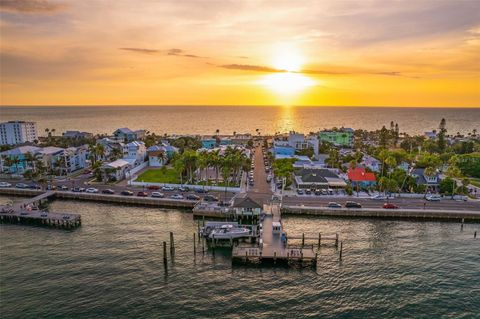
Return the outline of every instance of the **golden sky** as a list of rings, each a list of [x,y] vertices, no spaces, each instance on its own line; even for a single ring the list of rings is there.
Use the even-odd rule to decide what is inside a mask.
[[[480,107],[480,1],[308,1],[255,1],[165,0],[161,1],[93,0],[82,1],[52,0],[0,0],[0,105],[133,105],[138,104],[243,105],[460,106]]]

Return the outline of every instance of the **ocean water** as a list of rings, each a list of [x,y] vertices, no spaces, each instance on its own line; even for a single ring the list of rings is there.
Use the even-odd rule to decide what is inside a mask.
[[[399,122],[400,131],[412,134],[421,134],[427,130],[437,129],[442,118],[446,118],[448,131],[454,135],[458,132],[466,134],[475,128],[480,131],[480,108],[398,108],[346,107],[250,106],[128,106],[53,107],[45,106],[13,107],[1,106],[0,111],[0,120],[26,120],[38,122],[39,133],[45,135],[44,128],[55,128],[58,133],[68,130],[80,130],[96,133],[112,133],[116,128],[127,127],[134,129],[146,129],[157,134],[214,134],[217,128],[221,134],[244,133],[256,133],[256,129],[265,134],[272,134],[276,132],[286,132],[293,130],[306,133],[332,127],[348,127],[371,130],[378,129],[385,125],[389,127],[391,121]]]
[[[338,262],[338,253],[333,246],[325,246],[321,250],[317,269],[248,268],[231,266],[228,251],[193,255],[192,237],[197,225],[188,212],[69,201],[56,201],[51,204],[51,210],[82,213],[83,226],[75,231],[68,231],[13,225],[0,225],[0,317],[5,318],[366,318],[480,318],[480,239],[473,239],[473,230],[480,230],[480,224],[466,224],[462,232],[458,223],[391,221],[368,219],[337,219],[289,217],[283,219],[288,233],[324,234],[339,232],[344,245],[342,262]],[[162,241],[167,241],[171,230],[175,235],[176,253],[174,261],[169,260],[166,272],[162,259]],[[8,197],[0,197],[0,204],[8,201]]]

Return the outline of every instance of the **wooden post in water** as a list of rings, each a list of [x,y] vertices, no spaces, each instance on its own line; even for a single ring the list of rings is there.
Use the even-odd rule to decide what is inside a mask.
[[[343,246],[343,242],[340,242],[340,247],[339,260],[342,260],[342,256]]]
[[[202,218],[203,226],[205,226],[205,217],[203,214]]]
[[[202,239],[202,256],[204,253],[204,247],[205,239]]]
[[[175,248],[174,247],[174,239],[173,232],[170,232],[170,251],[172,256],[174,253]]]
[[[163,242],[163,260],[166,265],[167,263],[167,244],[164,240]]]
[[[274,251],[274,264],[276,264],[276,251]]]
[[[193,233],[193,243],[194,253],[194,257],[196,254],[196,242],[195,233]]]
[[[335,245],[335,247],[338,247],[338,241],[339,237],[337,232],[336,234]]]
[[[318,240],[318,248],[320,248],[321,244],[321,233],[319,233]]]
[[[461,225],[461,229],[463,232],[464,222],[464,218],[462,218]]]
[[[302,248],[303,248],[305,241],[305,236],[303,232],[302,234]]]
[[[199,234],[198,239],[200,242],[200,222],[201,221],[197,220],[197,233]]]
[[[475,231],[474,234],[474,240],[477,236],[477,231]]]

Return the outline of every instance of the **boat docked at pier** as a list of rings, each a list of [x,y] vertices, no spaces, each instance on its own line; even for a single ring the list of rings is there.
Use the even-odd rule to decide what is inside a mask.
[[[228,240],[232,239],[236,239],[250,236],[251,231],[249,229],[241,227],[235,227],[232,225],[224,225],[219,228],[214,229],[210,232],[209,237],[211,239],[224,239]]]

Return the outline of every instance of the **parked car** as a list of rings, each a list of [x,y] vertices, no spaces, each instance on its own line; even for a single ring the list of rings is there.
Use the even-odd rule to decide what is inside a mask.
[[[163,186],[161,189],[164,191],[174,191],[175,189],[174,187],[170,186]]]
[[[123,191],[119,194],[126,196],[133,196],[133,192],[128,190],[125,190]]]
[[[297,189],[297,194],[299,195],[303,195],[304,193],[305,192],[301,189]]]
[[[0,187],[3,188],[10,187],[13,185],[7,182],[0,182]]]
[[[322,194],[321,190],[318,189],[314,191],[314,194],[318,196],[318,195],[322,195]]]
[[[345,205],[346,208],[362,208],[362,205],[356,202],[351,201],[347,201]]]
[[[468,197],[464,195],[454,195],[453,198],[455,201],[467,201],[468,199]]]
[[[311,195],[312,193],[310,189],[306,189],[305,192],[306,195]]]
[[[84,192],[85,190],[85,188],[78,187],[74,187],[73,189],[72,187],[72,192]]]
[[[27,187],[30,189],[41,189],[41,186],[37,184],[32,184]]]
[[[70,218],[70,216],[66,215],[65,215],[61,217],[65,220],[69,220]]]
[[[62,185],[58,187],[59,189],[63,191],[67,191],[69,189],[66,185]]]
[[[392,203],[384,203],[383,206],[384,209],[397,209],[400,208],[396,205]]]
[[[105,189],[101,191],[103,192],[101,193],[106,194],[115,194],[115,191],[111,189]]]
[[[98,189],[94,188],[88,188],[84,191],[87,193],[98,193]]]
[[[208,193],[208,189],[199,188],[195,190],[195,192],[200,193]]]
[[[190,190],[189,187],[184,186],[180,186],[178,189],[179,191],[184,192],[188,192]]]
[[[46,189],[49,190],[55,190],[58,188],[54,185],[48,184],[50,185],[47,185]]]
[[[174,194],[170,196],[172,199],[182,199],[184,198],[182,194]]]
[[[207,202],[215,202],[219,201],[218,197],[211,195],[207,195],[203,197],[203,200]]]
[[[340,208],[342,207],[341,204],[334,202],[329,202],[327,206],[327,207],[332,208]]]
[[[164,194],[159,192],[152,192],[151,195],[151,197],[160,198],[164,198]]]
[[[150,185],[146,187],[147,189],[152,190],[159,190],[160,188],[160,186],[154,185]]]
[[[386,200],[386,196],[379,194],[376,195],[372,196],[371,195],[370,199],[375,200]]]
[[[321,192],[322,195],[328,195],[328,193],[326,189],[322,189]]]
[[[197,195],[193,194],[188,194],[186,197],[186,199],[191,200],[198,200],[202,199]]]
[[[141,191],[137,193],[137,196],[140,197],[148,197],[148,193]]]
[[[433,195],[428,195],[424,198],[428,201],[439,201],[441,200],[441,196],[439,195],[435,195],[435,194]]]

